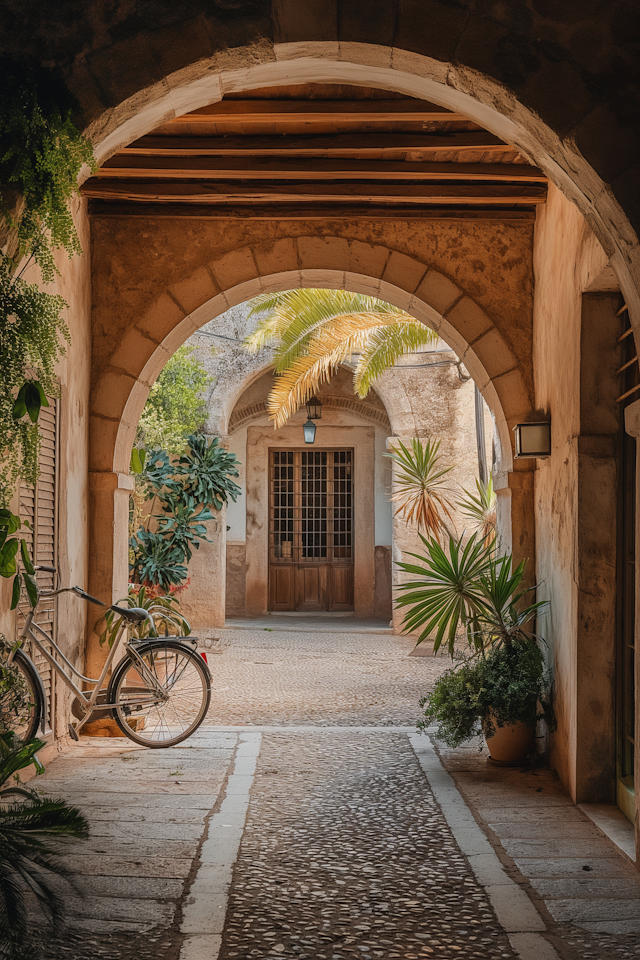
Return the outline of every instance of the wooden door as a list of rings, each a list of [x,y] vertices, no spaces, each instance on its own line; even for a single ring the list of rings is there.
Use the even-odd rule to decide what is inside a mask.
[[[270,450],[269,467],[270,492],[269,500],[269,605],[271,610],[323,611],[324,610],[353,610],[353,450],[289,450]]]

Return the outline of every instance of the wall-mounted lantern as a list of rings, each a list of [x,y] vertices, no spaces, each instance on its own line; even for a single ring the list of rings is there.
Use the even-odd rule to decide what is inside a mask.
[[[551,455],[551,426],[550,421],[545,422],[533,422],[517,424],[514,428],[515,438],[515,459],[532,458],[544,458]]]
[[[307,402],[308,419],[303,426],[304,441],[308,444],[314,444],[316,433],[316,425],[314,421],[321,419],[321,403],[318,398],[312,397]]]

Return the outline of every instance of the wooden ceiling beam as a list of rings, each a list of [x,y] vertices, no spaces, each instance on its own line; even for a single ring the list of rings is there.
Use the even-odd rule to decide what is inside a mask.
[[[480,204],[484,205],[520,203],[533,204],[545,202],[547,193],[546,186],[538,184],[447,185],[411,184],[326,184],[322,183],[281,185],[267,183],[253,186],[240,183],[188,183],[184,182],[156,183],[100,179],[92,178],[83,185],[82,192],[86,197],[130,201],[217,203],[271,203],[348,202],[398,202],[416,204]]]
[[[226,123],[275,122],[299,123],[312,122],[398,122],[469,121],[468,117],[440,106],[416,99],[363,100],[315,100],[311,99],[291,100],[248,100],[223,100],[170,120],[170,124],[222,122]]]
[[[289,180],[424,180],[428,179],[482,181],[534,182],[547,183],[547,177],[538,168],[524,164],[482,164],[411,162],[407,161],[316,159],[309,160],[258,158],[229,158],[225,159],[186,157],[181,158],[116,155],[104,164],[98,173],[99,179],[130,178],[158,179]]]
[[[182,203],[171,204],[161,203],[116,203],[93,199],[89,201],[89,213],[92,217],[107,218],[144,219],[245,220],[296,221],[389,220],[406,221],[432,219],[437,220],[454,220],[531,221],[535,220],[535,208],[530,206],[504,209],[486,207],[480,208],[435,206],[425,207],[403,207],[348,204],[334,205],[328,204],[288,205],[284,208],[278,205],[213,205]]]
[[[329,156],[333,154],[363,154],[367,152],[384,153],[403,151],[468,150],[500,150],[512,152],[514,148],[486,131],[464,131],[455,133],[373,134],[368,133],[262,136],[207,136],[189,137],[146,135],[120,151],[121,156],[148,155],[181,157],[224,156],[250,157],[263,156]]]

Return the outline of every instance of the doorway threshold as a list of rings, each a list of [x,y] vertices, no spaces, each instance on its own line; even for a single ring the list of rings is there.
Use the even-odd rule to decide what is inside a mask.
[[[325,633],[330,632],[392,635],[393,631],[387,619],[357,617],[351,612],[290,612],[286,611],[252,618],[226,618],[224,630],[260,630],[284,632]]]

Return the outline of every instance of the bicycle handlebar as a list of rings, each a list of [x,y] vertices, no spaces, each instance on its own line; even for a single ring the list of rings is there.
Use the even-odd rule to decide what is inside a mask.
[[[106,604],[98,599],[90,595],[84,591],[78,586],[75,586],[69,589],[76,594],[76,595],[96,605],[102,606],[106,606]]]
[[[37,571],[41,571],[53,573],[57,573],[57,567],[43,564],[38,564],[33,568]]]

